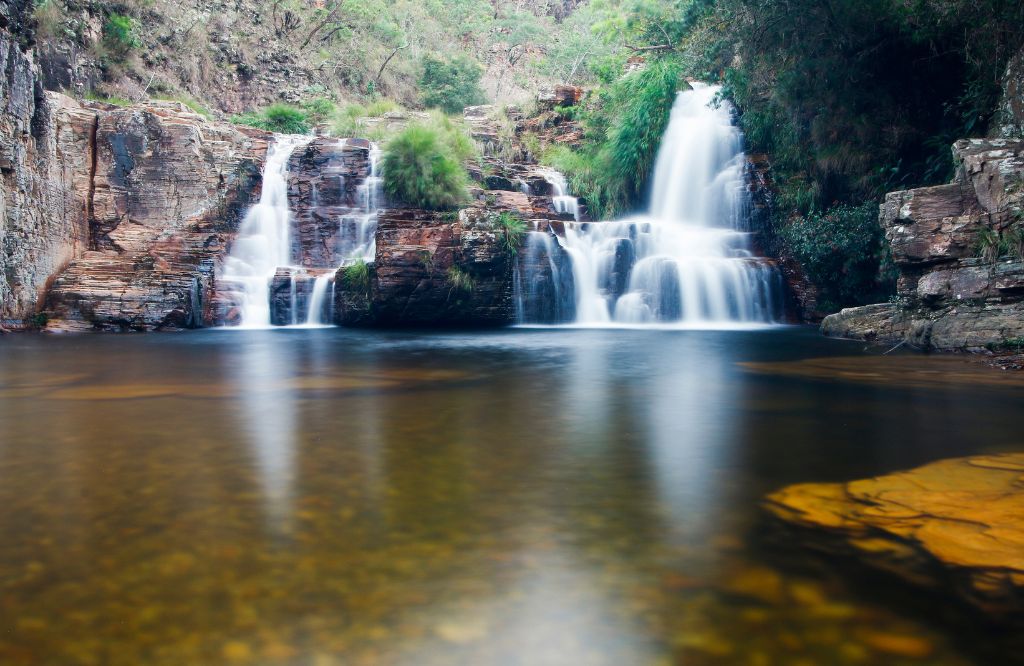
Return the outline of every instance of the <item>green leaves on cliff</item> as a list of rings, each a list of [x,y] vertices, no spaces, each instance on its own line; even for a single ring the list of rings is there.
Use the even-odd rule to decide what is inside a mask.
[[[675,58],[662,58],[599,89],[593,94],[584,111],[578,114],[586,130],[585,144],[577,151],[561,148],[550,149],[544,160],[566,174],[573,192],[585,199],[592,214],[598,217],[611,217],[641,206],[648,188],[647,184],[676,93],[685,83],[680,80],[681,66]]]
[[[466,200],[469,179],[463,162],[473,154],[472,142],[459,125],[444,117],[438,116],[429,124],[414,124],[401,131],[388,142],[384,149],[383,174],[385,193],[394,200],[416,207],[432,210],[453,209]]]
[[[231,120],[236,123],[250,126],[269,131],[288,134],[306,134],[311,131],[310,114],[307,110],[287,104],[280,103],[272,105],[260,111],[233,116]]]
[[[879,212],[877,204],[870,202],[855,207],[844,205],[836,206],[823,213],[813,212],[801,218],[792,220],[781,230],[783,245],[801,265],[809,278],[820,290],[819,308],[827,311],[884,300],[892,290],[891,261],[878,218]]]

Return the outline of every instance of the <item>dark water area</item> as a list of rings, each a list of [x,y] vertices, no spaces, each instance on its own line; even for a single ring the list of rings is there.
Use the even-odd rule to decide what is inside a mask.
[[[899,470],[946,457],[1024,449],[1019,433],[1024,380],[955,359],[880,352],[795,327],[759,331],[696,331],[521,329],[459,334],[304,329],[140,335],[6,336],[0,346],[0,664],[896,664],[983,664],[1000,652],[988,638],[949,622],[888,584],[796,548],[767,542],[774,528],[758,503],[765,494],[793,482],[847,480]]]

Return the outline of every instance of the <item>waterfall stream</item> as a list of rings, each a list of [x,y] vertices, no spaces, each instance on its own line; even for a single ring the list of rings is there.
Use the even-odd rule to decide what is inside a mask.
[[[775,266],[753,254],[747,229],[750,206],[744,175],[745,162],[740,131],[734,126],[728,102],[715,102],[720,87],[694,84],[692,89],[678,94],[656,158],[650,207],[646,215],[609,222],[579,222],[576,202],[569,203],[564,176],[544,173],[553,190],[553,207],[559,213],[573,213],[577,222],[566,222],[564,236],[557,236],[558,248],[552,248],[550,231],[530,232],[518,277],[517,301],[540,298],[554,301],[550,306],[519,302],[520,323],[574,323],[580,325],[645,325],[669,323],[697,327],[712,327],[772,323],[779,319],[781,278]],[[574,302],[567,308],[563,293],[569,285]],[[571,286],[560,274],[571,269]],[[548,261],[538,259],[545,252]],[[557,257],[564,254],[564,266]]]
[[[375,235],[379,210],[383,201],[382,179],[379,173],[381,151],[376,144],[370,144],[367,155],[368,173],[356,187],[358,205],[344,211],[338,216],[336,242],[329,254],[334,265],[308,269],[299,265],[292,246],[294,223],[288,200],[288,164],[293,152],[311,142],[312,137],[285,135],[278,137],[268,150],[260,200],[247,213],[217,279],[232,289],[240,316],[239,328],[266,328],[274,324],[306,327],[329,326],[333,319],[334,276],[337,269],[354,261],[372,261],[375,253]],[[281,305],[275,310],[272,291],[277,288],[288,289]],[[344,176],[339,167],[331,166],[328,174],[338,169],[337,185],[340,192],[344,190]],[[320,192],[314,182],[311,193],[313,208],[319,207]],[[338,146],[347,151],[347,140],[341,139]],[[288,316],[280,321],[286,308]]]

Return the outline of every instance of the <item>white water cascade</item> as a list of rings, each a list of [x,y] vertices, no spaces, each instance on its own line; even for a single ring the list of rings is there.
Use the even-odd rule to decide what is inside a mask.
[[[745,160],[740,131],[733,125],[731,109],[726,102],[715,103],[719,88],[695,83],[692,89],[678,94],[657,156],[649,214],[617,221],[590,223],[566,223],[564,236],[557,239],[571,266],[574,295],[573,321],[580,325],[642,325],[670,323],[698,327],[713,327],[777,322],[779,318],[781,279],[773,264],[754,256],[746,228],[749,215],[749,194],[744,179]],[[557,212],[576,212],[574,207],[558,201],[566,196],[563,178],[553,203]],[[538,280],[558,284],[553,256],[551,265]],[[528,250],[537,245],[539,232],[527,238]],[[527,284],[534,278],[526,270],[520,280]],[[568,323],[552,317],[541,323]],[[520,288],[520,293],[527,296],[530,287]],[[532,323],[527,315],[522,322]]]
[[[264,328],[270,326],[270,305],[268,299],[269,285],[278,267],[291,265],[291,216],[288,205],[288,162],[294,150],[310,141],[312,137],[291,135],[286,135],[278,138],[269,148],[264,169],[260,201],[247,212],[222,271],[221,279],[241,286],[240,294],[241,328]]]
[[[219,281],[230,286],[240,313],[239,328],[266,328],[275,323],[303,327],[325,326],[331,324],[335,273],[339,267],[358,261],[372,261],[375,253],[375,235],[379,210],[383,203],[383,188],[379,170],[381,151],[375,143],[367,149],[368,173],[356,186],[357,205],[337,213],[337,230],[327,261],[337,265],[306,269],[301,264],[293,244],[293,219],[288,200],[288,165],[293,152],[311,142],[312,136],[279,136],[268,150],[260,201],[248,211],[218,277]],[[279,290],[281,278],[289,281],[290,298],[285,294],[289,315],[282,323],[272,311],[272,284]],[[336,172],[338,192],[345,191],[344,168],[332,165],[324,169],[321,175],[330,180]],[[315,184],[311,193],[313,207],[320,206],[320,194]],[[347,151],[347,140],[341,139],[339,144],[342,152]]]

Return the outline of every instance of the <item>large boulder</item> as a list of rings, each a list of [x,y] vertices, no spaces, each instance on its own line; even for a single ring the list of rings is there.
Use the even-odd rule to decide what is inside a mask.
[[[789,524],[800,528],[796,537],[800,544],[832,554],[854,557],[872,567],[897,575],[912,583],[942,590],[1001,621],[1022,624],[1024,618],[1024,454],[1004,454],[939,461],[910,471],[846,483],[807,483],[788,487],[769,495],[765,503],[769,511]]]

